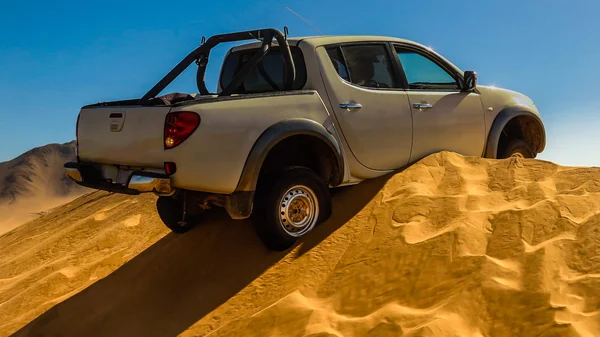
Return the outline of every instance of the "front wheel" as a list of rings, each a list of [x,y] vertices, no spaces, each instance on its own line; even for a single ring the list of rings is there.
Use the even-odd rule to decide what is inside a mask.
[[[515,139],[510,141],[504,149],[503,153],[502,153],[500,158],[508,158],[512,157],[525,158],[535,158],[534,152],[529,145],[524,140],[520,139]]]
[[[273,185],[267,184],[271,186],[259,186],[255,204],[256,208],[253,217],[253,223],[257,234],[263,243],[270,249],[280,251],[288,249],[300,238],[304,236],[317,225],[328,219],[331,213],[331,199],[328,188],[320,177],[312,170],[305,168],[293,168],[278,175]]]

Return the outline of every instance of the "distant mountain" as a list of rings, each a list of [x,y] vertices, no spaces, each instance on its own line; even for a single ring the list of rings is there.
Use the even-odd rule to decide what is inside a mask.
[[[50,144],[32,149],[9,161],[0,163],[0,214],[4,214],[0,219],[0,234],[6,231],[7,227],[13,228],[17,225],[25,222],[34,217],[36,213],[42,212],[49,208],[55,207],[85,193],[89,190],[76,184],[68,179],[63,172],[63,163],[75,160],[75,141],[62,144]]]

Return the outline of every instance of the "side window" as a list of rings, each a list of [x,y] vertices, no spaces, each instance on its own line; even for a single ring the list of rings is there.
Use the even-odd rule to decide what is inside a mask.
[[[347,68],[340,49],[339,47],[332,47],[327,49],[327,52],[339,76],[343,78],[344,80],[349,81],[350,81],[348,74]]]
[[[359,86],[373,88],[391,88],[395,87],[391,63],[386,50],[385,45],[375,44],[369,44],[367,45],[355,45],[339,47],[328,49],[328,53],[339,75],[346,80]]]
[[[445,70],[428,58],[414,51],[396,49],[397,53],[408,82],[409,88],[414,89],[454,90],[458,90],[459,88],[455,79]]]

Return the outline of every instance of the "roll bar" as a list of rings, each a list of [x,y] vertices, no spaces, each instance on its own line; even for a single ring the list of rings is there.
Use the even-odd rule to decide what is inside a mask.
[[[219,96],[229,96],[241,85],[246,76],[261,62],[265,55],[269,53],[273,39],[277,39],[284,62],[284,90],[291,90],[295,79],[296,73],[295,66],[287,40],[287,28],[285,36],[281,31],[273,28],[263,29],[222,34],[213,36],[204,42],[197,48],[190,53],[182,60],[153,87],[139,100],[139,105],[145,105],[165,88],[186,69],[187,69],[192,62],[196,61],[198,67],[196,79],[198,89],[201,95],[206,95],[210,94],[206,87],[204,76],[211,49],[221,43],[240,41],[254,39],[262,39],[262,44],[259,49],[237,74],[226,88],[223,89]]]

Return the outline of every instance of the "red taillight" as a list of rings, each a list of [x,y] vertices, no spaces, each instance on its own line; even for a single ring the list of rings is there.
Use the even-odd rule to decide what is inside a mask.
[[[179,145],[193,133],[200,124],[200,116],[194,112],[182,111],[168,113],[165,120],[164,137],[164,149],[170,149]]]
[[[167,175],[171,175],[175,173],[176,171],[176,164],[172,162],[165,162],[164,165],[165,172]]]

